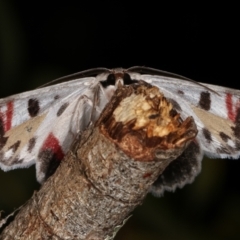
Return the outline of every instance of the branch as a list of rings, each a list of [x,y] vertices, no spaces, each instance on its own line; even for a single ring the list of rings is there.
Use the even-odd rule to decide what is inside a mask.
[[[41,188],[20,211],[13,222],[4,229],[0,239],[112,239],[119,227],[123,225],[135,207],[142,203],[151,186],[168,165],[182,153],[190,142],[198,133],[193,119],[189,117],[184,122],[157,88],[145,83],[136,85],[126,86],[118,88],[113,97],[106,107],[95,125],[85,131],[66,156],[53,176],[49,178]]]

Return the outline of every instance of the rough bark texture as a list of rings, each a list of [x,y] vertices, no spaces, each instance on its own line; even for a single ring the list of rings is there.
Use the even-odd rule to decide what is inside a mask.
[[[183,122],[176,113],[172,113],[172,107],[155,88],[145,84],[138,86],[125,87],[119,89],[100,117],[95,126],[85,131],[80,140],[67,155],[56,172],[29,201],[21,210],[14,220],[2,233],[1,239],[112,239],[118,225],[122,225],[134,208],[141,204],[151,185],[164,170],[172,160],[176,159],[184,150],[190,141],[197,133],[194,121],[190,118]],[[151,110],[143,104],[141,98],[136,102],[134,96],[142,95],[149,104]],[[133,104],[134,112],[125,107]],[[153,130],[154,126],[158,128],[157,132]],[[123,104],[127,98],[128,105]],[[141,121],[136,120],[145,115]]]

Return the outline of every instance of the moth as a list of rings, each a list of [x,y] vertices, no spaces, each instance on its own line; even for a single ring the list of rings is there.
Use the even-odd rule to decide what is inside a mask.
[[[198,128],[198,134],[180,157],[173,161],[159,177],[150,190],[156,195],[161,195],[165,190],[173,191],[178,187],[182,187],[186,184],[192,182],[201,169],[201,162],[204,154],[213,158],[233,158],[237,159],[240,155],[240,90],[232,89],[193,81],[185,77],[176,74],[145,67],[132,67],[128,69],[116,69],[96,68],[64,77],[53,81],[51,85],[11,96],[0,100],[0,168],[5,171],[26,167],[36,164],[36,171],[37,179],[41,184],[53,173],[71,146],[76,136],[82,133],[90,124],[95,122],[119,85],[135,84],[144,81],[158,87],[164,95],[172,104],[175,110],[180,113],[182,120],[192,115]]]

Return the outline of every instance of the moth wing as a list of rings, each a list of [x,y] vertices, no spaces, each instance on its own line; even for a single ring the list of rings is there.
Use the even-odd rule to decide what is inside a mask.
[[[199,132],[196,138],[180,156],[168,166],[164,172],[159,177],[152,186],[150,190],[154,195],[159,196],[163,194],[165,190],[174,192],[177,187],[181,188],[185,185],[192,182],[201,170],[201,163],[204,153],[210,157],[217,158],[238,158],[240,154],[240,91],[233,89],[202,83],[187,81],[175,78],[147,75],[142,75],[141,79],[158,87],[163,94],[169,99],[174,107],[181,115],[184,119],[189,116],[193,117],[196,123]]]
[[[199,144],[196,140],[191,142],[182,154],[175,160],[170,163],[164,171],[152,185],[150,191],[156,196],[162,196],[165,191],[169,191],[174,192],[177,188],[181,188],[187,184],[189,184],[193,182],[196,176],[200,173],[201,169],[201,164],[203,156],[203,153]]]
[[[37,161],[38,180],[42,181],[45,177],[49,164],[56,164],[65,154],[79,131],[83,130],[90,121],[93,103],[93,96],[94,92],[98,86],[98,83],[94,77],[87,77],[46,87],[23,93],[14,95],[0,100],[0,167],[6,171],[16,168],[28,167]]]
[[[193,116],[198,128],[198,132],[197,139],[205,154],[214,158],[238,158],[240,155],[240,91],[228,88],[213,85],[182,80],[176,78],[148,75],[141,75],[141,79],[158,87],[163,93],[172,103],[176,110],[185,118],[188,116]]]

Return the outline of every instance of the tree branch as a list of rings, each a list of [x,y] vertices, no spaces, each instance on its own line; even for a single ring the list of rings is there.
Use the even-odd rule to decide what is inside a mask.
[[[13,222],[4,229],[0,239],[112,239],[118,228],[123,224],[135,207],[141,204],[153,183],[169,164],[183,152],[189,143],[198,134],[194,121],[189,117],[184,122],[156,87],[146,84],[142,84],[120,87],[116,92],[96,123],[82,134],[80,141],[76,141],[72,149],[68,153],[53,176],[49,178],[41,188],[20,211]]]

